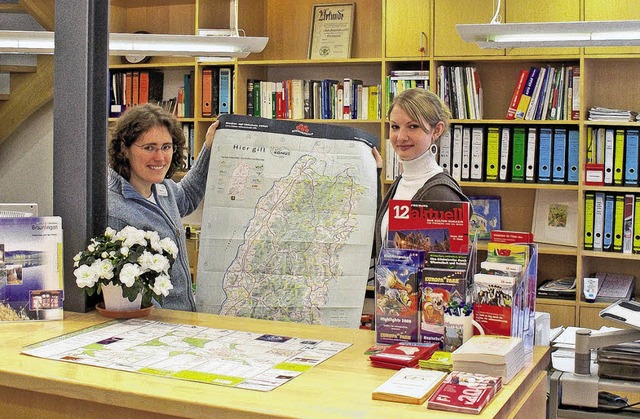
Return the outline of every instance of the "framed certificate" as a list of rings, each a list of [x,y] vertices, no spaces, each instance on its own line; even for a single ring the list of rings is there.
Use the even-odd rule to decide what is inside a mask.
[[[335,3],[333,4],[319,4],[313,5],[310,39],[309,44],[309,59],[343,59],[350,58],[355,3]]]

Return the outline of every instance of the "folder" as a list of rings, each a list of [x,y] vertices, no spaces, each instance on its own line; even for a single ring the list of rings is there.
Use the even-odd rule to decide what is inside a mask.
[[[462,159],[461,180],[470,180],[470,166],[471,144],[471,126],[464,126],[462,133]]]
[[[160,71],[140,71],[140,81],[139,86],[140,90],[139,95],[139,103],[142,104],[150,102],[153,103],[158,103],[162,101],[163,95],[164,73]]]
[[[471,134],[471,143],[470,180],[483,180],[484,176],[484,161],[485,139],[484,126],[473,126]]]
[[[595,131],[592,127],[588,127],[586,133],[587,131],[586,150],[586,163],[596,163],[596,135]]]
[[[631,129],[627,129],[625,143],[625,165],[624,184],[630,186],[638,186],[638,161],[639,157],[638,153],[639,141],[639,130],[635,128]]]
[[[569,129],[567,137],[567,183],[572,184],[577,184],[579,179],[578,173],[579,165],[579,131],[576,129]]]
[[[618,194],[615,199],[615,208],[613,232],[613,252],[621,252],[622,250],[624,215],[624,195]]]
[[[551,182],[552,152],[552,145],[553,141],[552,136],[552,128],[542,127],[540,129],[539,142],[538,163],[538,182]]]
[[[533,127],[529,127],[527,137],[526,161],[525,174],[525,182],[535,182],[537,152],[537,128]]]
[[[633,235],[635,195],[633,194],[625,194],[624,199],[624,209],[623,232],[623,237],[622,252],[628,254],[632,254],[633,242]]]
[[[593,250],[599,251],[603,251],[603,240],[604,218],[604,214],[605,194],[602,192],[596,192],[595,195],[594,205],[593,240]]]
[[[614,155],[614,150],[615,136],[614,129],[606,128],[604,131],[604,185],[612,185],[613,183]]]
[[[526,146],[525,129],[522,127],[515,127],[513,133],[512,162],[512,173],[511,180],[515,182],[523,182],[525,171],[524,172],[525,160]]]
[[[138,71],[134,71],[132,77],[132,106],[136,106],[141,103],[139,101],[140,77],[140,72]]]
[[[133,103],[133,73],[132,71],[128,71],[125,75],[125,104],[127,108],[131,107]]]
[[[623,177],[625,170],[624,163],[625,141],[625,133],[624,129],[615,129],[614,152],[614,161],[613,180],[615,185],[623,185]]]
[[[612,194],[605,194],[604,224],[603,231],[603,238],[602,251],[613,251],[613,238],[614,218],[615,196]]]
[[[221,67],[219,70],[219,81],[218,112],[219,114],[230,113],[232,112],[232,79],[231,68]]]
[[[449,130],[444,131],[439,141],[439,164],[447,173],[451,173],[451,158],[452,128],[447,129]]]
[[[508,181],[510,177],[510,170],[511,166],[510,163],[511,129],[508,127],[502,127],[500,130],[500,149],[499,170],[498,179],[501,181]]]
[[[462,125],[453,125],[453,136],[452,157],[452,161],[451,165],[452,169],[451,176],[456,180],[461,180],[462,166],[462,145],[463,129]]]
[[[201,93],[202,99],[202,117],[212,117],[212,78],[212,74],[213,70],[210,68],[206,68],[202,70],[202,89]]]
[[[500,159],[500,127],[488,127],[487,132],[487,140],[486,171],[486,181],[497,181],[500,167],[499,163]]]
[[[553,131],[554,138],[553,139],[553,148],[552,181],[555,183],[565,183],[566,165],[567,135],[566,128],[560,128],[556,127]]]
[[[594,202],[595,196],[594,192],[588,191],[585,193],[584,216],[584,250],[593,250],[593,243],[594,235],[593,237],[594,217]],[[638,250],[640,253],[640,240],[638,240]]]
[[[633,253],[635,254],[640,253],[640,195],[634,195],[634,212],[633,235]]]

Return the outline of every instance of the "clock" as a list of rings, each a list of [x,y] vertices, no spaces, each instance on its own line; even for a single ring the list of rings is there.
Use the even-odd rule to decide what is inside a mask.
[[[124,64],[143,64],[148,62],[151,58],[151,56],[143,55],[129,54],[121,57]],[[144,31],[137,31],[133,33],[143,34],[147,34],[150,32]]]
[[[149,61],[151,57],[150,56],[142,55],[126,55],[122,57],[123,62],[127,64],[141,64],[145,63]]]

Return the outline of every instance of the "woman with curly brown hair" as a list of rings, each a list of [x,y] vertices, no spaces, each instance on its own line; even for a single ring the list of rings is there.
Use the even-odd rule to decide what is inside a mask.
[[[186,142],[182,128],[175,116],[156,105],[145,104],[129,108],[119,119],[111,132],[109,150],[108,209],[108,226],[118,231],[128,225],[144,230],[157,231],[161,238],[169,237],[178,245],[179,253],[171,271],[172,290],[163,303],[163,308],[192,311],[196,308],[187,254],[185,232],[180,219],[193,212],[204,198],[212,142],[218,123],[214,122],[207,131],[204,145],[194,165],[179,183],[170,179],[177,169],[184,168]]]

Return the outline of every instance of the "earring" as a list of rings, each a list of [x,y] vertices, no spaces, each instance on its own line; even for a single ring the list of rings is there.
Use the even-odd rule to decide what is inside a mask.
[[[438,152],[438,146],[434,143],[433,143],[430,148],[431,153],[435,156],[437,156]]]

